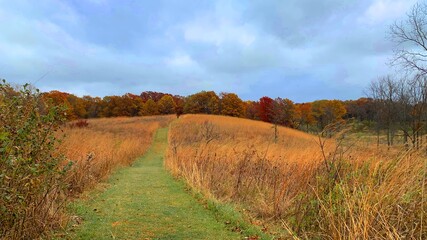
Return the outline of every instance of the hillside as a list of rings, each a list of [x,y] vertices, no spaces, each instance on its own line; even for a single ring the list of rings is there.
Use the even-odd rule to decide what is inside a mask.
[[[426,204],[424,193],[425,186],[426,160],[424,152],[415,150],[406,152],[389,151],[383,146],[379,147],[364,141],[357,142],[355,137],[345,130],[336,132],[334,138],[323,138],[284,127],[278,127],[278,140],[274,140],[275,132],[272,124],[244,119],[221,116],[199,115],[186,115],[171,124],[169,139],[169,146],[165,166],[176,176],[183,178],[194,189],[201,192],[206,196],[224,202],[236,204],[240,210],[250,216],[255,224],[263,225],[265,230],[282,237],[289,237],[289,234],[305,238],[321,238],[328,236],[334,239],[367,239],[382,236],[401,238],[409,228],[414,230],[410,234],[411,238],[423,234],[425,222],[423,215]],[[403,206],[403,211],[396,211]]]

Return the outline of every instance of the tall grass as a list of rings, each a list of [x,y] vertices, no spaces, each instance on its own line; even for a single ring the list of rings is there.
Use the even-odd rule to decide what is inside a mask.
[[[285,128],[279,128],[279,140],[274,145],[274,130],[270,124],[241,119],[215,116],[187,115],[172,125],[169,138],[170,144],[167,156],[166,166],[172,173],[185,179],[191,186],[216,199],[238,204],[252,215],[268,223],[281,226],[283,232],[296,238],[345,239],[394,239],[399,238],[422,239],[427,237],[425,215],[427,206],[425,199],[426,157],[424,152],[415,151],[407,152],[387,151],[383,148],[346,141],[343,133],[339,139],[326,139]]]
[[[269,218],[278,218],[283,216],[292,204],[294,198],[302,188],[308,189],[308,184],[322,159],[322,155],[318,148],[314,138],[310,135],[291,129],[279,128],[280,133],[278,142],[274,145],[274,130],[270,124],[250,120],[216,116],[186,115],[178,122],[172,125],[170,132],[170,146],[167,156],[166,166],[175,174],[183,177],[193,186],[226,201],[237,201],[243,204],[255,214],[260,217]],[[326,146],[327,150],[333,146]]]

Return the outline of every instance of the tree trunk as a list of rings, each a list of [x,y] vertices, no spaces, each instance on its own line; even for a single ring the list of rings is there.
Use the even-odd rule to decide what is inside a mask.
[[[404,145],[406,150],[409,150],[408,137],[408,132],[406,131],[404,131]]]

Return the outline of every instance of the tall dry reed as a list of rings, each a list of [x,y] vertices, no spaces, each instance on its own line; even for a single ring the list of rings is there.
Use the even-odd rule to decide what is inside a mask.
[[[366,146],[365,142],[356,142],[343,131],[338,139],[326,139],[285,128],[279,128],[279,141],[274,144],[274,130],[270,124],[242,119],[215,116],[187,115],[172,125],[169,137],[170,144],[167,156],[166,167],[174,174],[183,178],[193,187],[219,200],[237,203],[255,217],[282,227],[284,232],[296,238],[339,239],[394,239],[398,238],[423,239],[427,236],[426,205],[425,197],[426,159],[425,152],[413,151],[400,153],[395,149],[387,152],[386,147]]]
[[[193,186],[226,201],[237,201],[242,203],[259,217],[278,218],[283,216],[293,204],[294,197],[299,193],[301,188],[306,188],[322,158],[317,145],[313,136],[291,129],[279,128],[279,140],[274,144],[274,130],[270,124],[250,120],[216,116],[188,115],[172,125],[169,138],[170,144],[166,165],[174,174],[182,176]],[[326,146],[329,150],[332,146]]]

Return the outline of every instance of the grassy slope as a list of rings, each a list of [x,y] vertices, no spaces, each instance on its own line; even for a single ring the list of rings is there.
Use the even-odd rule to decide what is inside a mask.
[[[77,229],[73,238],[86,239],[219,239],[239,239],[242,235],[227,230],[225,224],[217,222],[213,213],[205,209],[192,196],[185,192],[185,187],[183,183],[175,181],[163,167],[163,155],[167,145],[167,129],[160,129],[156,135],[153,145],[144,156],[136,161],[132,167],[121,169],[111,176],[110,185],[106,190],[89,200],[77,202],[74,207],[77,215],[83,217],[83,224]]]

